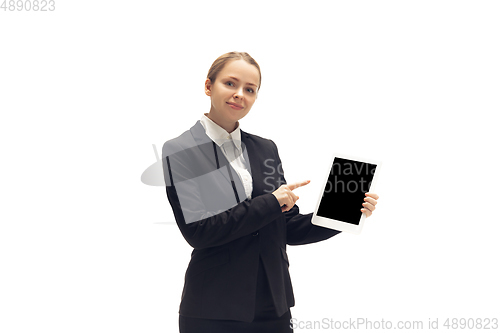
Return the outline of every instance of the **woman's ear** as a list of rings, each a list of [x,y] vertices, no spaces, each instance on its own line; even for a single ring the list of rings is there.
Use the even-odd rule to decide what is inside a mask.
[[[210,79],[208,77],[205,82],[205,93],[207,96],[211,96],[211,92],[212,84]]]

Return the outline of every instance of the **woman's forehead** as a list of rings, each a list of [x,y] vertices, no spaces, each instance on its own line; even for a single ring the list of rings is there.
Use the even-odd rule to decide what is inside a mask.
[[[259,79],[259,72],[257,68],[253,65],[243,60],[235,60],[226,64],[220,73],[221,76],[228,77],[236,78],[238,80],[244,81],[244,83],[249,83],[257,86]]]

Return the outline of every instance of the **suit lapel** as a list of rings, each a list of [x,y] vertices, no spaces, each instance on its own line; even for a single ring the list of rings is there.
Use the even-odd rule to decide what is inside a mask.
[[[198,121],[190,130],[199,150],[211,165],[213,170],[216,170],[218,165],[218,171],[221,172],[225,179],[230,183],[232,182],[229,173],[230,170],[239,198],[242,202],[246,197],[244,187],[236,171],[231,165],[218,145],[214,144],[212,140],[207,135],[200,121]],[[244,142],[242,146],[245,161],[249,161],[249,157]],[[242,136],[243,138],[243,131]]]
[[[250,161],[249,165],[251,170],[250,172],[252,177],[252,188],[253,186],[252,194],[252,198],[253,198],[263,193],[262,170],[261,166],[262,162],[262,156],[258,152],[258,148],[255,143],[247,133],[243,131],[241,131],[242,142],[246,148],[244,152],[244,157],[246,161]]]
[[[200,121],[199,120],[190,130],[196,145],[199,150],[205,157],[212,166],[214,170],[217,168],[217,164],[213,148],[211,144],[213,141],[207,136],[203,127]]]

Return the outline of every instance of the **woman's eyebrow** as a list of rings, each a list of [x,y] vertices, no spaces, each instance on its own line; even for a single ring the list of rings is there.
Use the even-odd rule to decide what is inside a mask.
[[[240,80],[237,78],[233,76],[229,76],[229,78],[233,79],[239,82]],[[252,83],[248,83],[246,84],[251,85],[257,87],[257,85]]]

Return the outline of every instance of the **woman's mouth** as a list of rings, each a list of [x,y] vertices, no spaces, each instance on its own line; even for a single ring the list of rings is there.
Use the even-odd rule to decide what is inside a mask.
[[[234,103],[226,102],[230,107],[236,110],[241,110],[243,107],[241,105]]]

